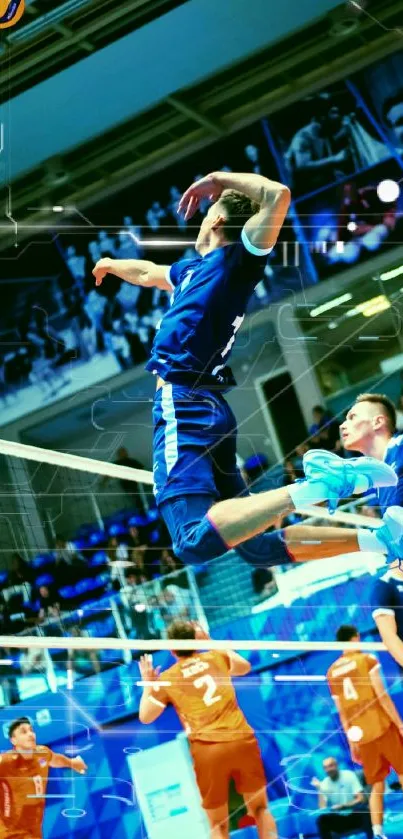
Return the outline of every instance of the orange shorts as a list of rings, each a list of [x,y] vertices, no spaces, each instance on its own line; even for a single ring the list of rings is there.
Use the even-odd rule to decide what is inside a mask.
[[[403,775],[403,737],[397,727],[393,723],[382,736],[368,743],[360,745],[359,749],[365,778],[369,785],[382,781],[387,777],[391,769],[394,769],[399,776]]]
[[[228,803],[229,785],[230,779],[234,780],[237,791],[240,795],[257,793],[262,789],[266,790],[267,782],[258,741],[255,736],[251,735],[246,738],[224,742],[194,741],[190,744],[196,778],[202,799],[203,807],[209,810],[218,808]]]

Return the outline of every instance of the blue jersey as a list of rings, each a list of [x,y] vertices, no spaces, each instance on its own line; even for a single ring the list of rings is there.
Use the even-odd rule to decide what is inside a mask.
[[[375,618],[381,615],[394,615],[396,620],[397,630],[398,635],[403,641],[403,579],[393,576],[393,570],[389,570],[377,580],[372,589],[371,600],[372,616]]]
[[[151,357],[145,368],[173,384],[206,387],[213,386],[225,389],[234,385],[235,381],[227,364],[238,330],[243,322],[248,302],[258,282],[262,279],[267,256],[271,249],[264,251],[257,250],[249,242],[243,230],[239,241],[214,250],[203,257],[179,260],[169,268],[169,277],[173,290],[170,309],[165,313],[154,340]]]
[[[375,495],[371,494],[370,501],[371,505],[379,506],[383,516],[389,506],[403,506],[403,435],[401,434],[391,438],[386,450],[384,458],[384,462],[391,466],[395,471],[398,477],[398,482],[396,486],[392,487],[386,487],[378,489]]]

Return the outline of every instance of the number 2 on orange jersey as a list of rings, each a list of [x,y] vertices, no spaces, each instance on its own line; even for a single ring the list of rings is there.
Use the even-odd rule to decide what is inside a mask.
[[[221,700],[222,697],[220,695],[216,695],[217,685],[215,681],[211,675],[205,675],[192,682],[196,688],[201,688],[205,686],[206,688],[205,692],[203,696],[203,700],[206,706],[210,706]]]

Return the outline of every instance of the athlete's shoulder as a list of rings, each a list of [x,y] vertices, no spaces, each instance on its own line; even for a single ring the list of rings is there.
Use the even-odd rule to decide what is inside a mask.
[[[16,752],[12,750],[6,752],[0,753],[0,763],[4,765],[14,763],[18,758],[18,756]]]
[[[388,444],[386,452],[385,460],[390,466],[392,463],[397,467],[403,467],[403,434],[399,434],[392,437]]]
[[[36,749],[36,758],[40,760],[46,759],[47,761],[51,760],[53,756],[53,752],[52,751],[48,746],[42,745],[38,745]]]

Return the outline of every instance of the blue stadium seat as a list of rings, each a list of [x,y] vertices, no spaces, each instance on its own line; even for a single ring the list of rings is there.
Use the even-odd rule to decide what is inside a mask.
[[[43,555],[39,554],[31,560],[30,565],[33,569],[43,568],[54,563],[55,559],[54,554],[48,553]]]
[[[54,577],[49,574],[45,573],[37,578],[35,582],[36,587],[38,588],[41,586],[48,586],[53,584],[54,582]]]
[[[89,567],[94,567],[101,566],[107,564],[108,560],[105,551],[101,550],[99,551],[98,551],[93,555],[89,561]]]

